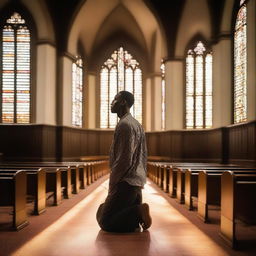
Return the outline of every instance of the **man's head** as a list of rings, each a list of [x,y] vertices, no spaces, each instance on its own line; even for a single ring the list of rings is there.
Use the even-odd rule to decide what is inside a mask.
[[[113,113],[117,113],[121,111],[129,110],[132,106],[134,103],[134,95],[131,93],[127,91],[120,91],[115,97],[112,102],[111,105],[111,112]]]

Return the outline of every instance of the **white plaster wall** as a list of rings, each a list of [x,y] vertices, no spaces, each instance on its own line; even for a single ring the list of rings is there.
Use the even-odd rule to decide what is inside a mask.
[[[213,46],[213,128],[224,126],[231,124],[233,118],[232,101],[233,97],[232,92],[232,59],[231,52],[232,41],[228,37],[224,39],[220,40],[218,44]]]
[[[54,47],[48,44],[41,44],[37,46],[37,66],[36,89],[36,123],[44,124],[48,124],[55,125],[56,123],[56,51]]]
[[[87,110],[88,116],[88,127],[89,129],[93,129],[96,128],[96,90],[96,76],[91,74],[88,74],[88,85],[87,83],[88,91],[87,89],[88,97],[85,98],[88,100],[88,105],[87,103],[88,108],[88,112]]]
[[[256,81],[255,77],[256,63],[256,33],[255,29],[256,19],[255,11],[256,9],[256,5],[255,0],[249,0],[247,6],[247,81],[248,89],[247,87],[248,103],[248,121],[256,119]]]
[[[183,67],[183,61],[169,61],[165,62],[165,66],[166,74],[165,72],[166,92],[166,130],[183,129],[184,107],[184,90]]]
[[[187,0],[184,9],[178,31],[177,35],[176,48],[175,53],[176,57],[180,57],[184,56],[185,49],[190,40],[197,34],[199,33],[205,37],[206,39],[210,39],[211,34],[211,29],[209,9],[208,10],[207,0]]]
[[[62,107],[61,113],[62,121],[62,125],[67,126],[72,126],[72,63],[73,63],[71,59],[67,57],[63,56],[61,60],[62,68]]]

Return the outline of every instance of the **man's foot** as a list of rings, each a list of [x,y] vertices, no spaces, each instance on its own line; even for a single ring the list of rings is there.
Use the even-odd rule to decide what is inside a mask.
[[[147,230],[151,225],[152,223],[152,219],[150,215],[149,209],[149,205],[146,203],[142,203],[144,204],[139,205],[139,210],[141,219],[141,223],[140,223],[143,229],[143,230]]]

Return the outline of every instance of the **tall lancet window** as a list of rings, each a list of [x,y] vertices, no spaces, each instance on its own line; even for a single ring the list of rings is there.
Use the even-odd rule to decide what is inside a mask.
[[[73,63],[72,70],[72,124],[73,126],[82,127],[82,114],[83,106],[82,108],[83,100],[83,64],[82,60],[79,56],[76,61],[76,62]]]
[[[125,90],[130,92],[134,94],[135,99],[135,103],[131,109],[131,114],[142,124],[142,72],[140,68],[139,63],[126,51],[121,47],[113,53],[110,58],[106,61],[102,67],[101,71],[100,102],[100,128],[114,128],[118,120],[116,114],[112,114],[110,110],[110,105],[115,95],[120,91]]]
[[[212,128],[212,56],[211,52],[207,51],[203,43],[199,41],[194,49],[190,49],[187,54],[186,61],[186,128],[190,129],[205,128]]]
[[[162,62],[160,69],[161,67],[161,78],[162,76],[161,85],[161,114],[162,112],[161,121],[161,129],[164,130],[165,130],[165,115],[166,109],[165,104],[166,106],[165,93],[165,64]]]
[[[242,122],[247,120],[247,62],[247,36],[246,27],[247,29],[246,20],[246,6],[243,1],[240,1],[241,6],[237,15],[235,27],[234,38],[234,122],[237,123]]]
[[[1,64],[0,64],[2,73],[1,80],[1,105],[0,118],[2,123],[30,123],[31,113],[31,60],[31,47],[30,32],[26,25],[26,21],[22,18],[20,14],[15,12],[12,16],[7,19],[2,29],[1,60]]]

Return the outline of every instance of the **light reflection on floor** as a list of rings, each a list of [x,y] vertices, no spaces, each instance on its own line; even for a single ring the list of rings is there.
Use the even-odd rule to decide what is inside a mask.
[[[105,181],[89,195],[71,209],[54,223],[44,230],[14,253],[13,256],[60,256],[70,255],[75,256],[121,256],[130,255],[137,256],[156,255],[160,256],[171,255],[204,255],[214,253],[214,255],[227,255],[223,249],[217,245],[169,204],[151,185],[149,181],[143,191],[144,201],[149,203],[153,220],[153,225],[147,232],[128,234],[113,234],[100,231],[95,218],[98,205],[103,201],[107,193],[107,187],[108,181]]]

